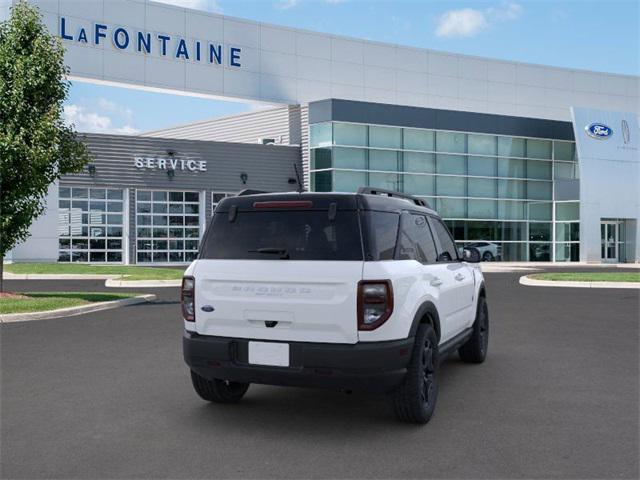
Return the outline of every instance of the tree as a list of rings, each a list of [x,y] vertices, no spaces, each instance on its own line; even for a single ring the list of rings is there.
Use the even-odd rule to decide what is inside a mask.
[[[67,126],[63,119],[63,103],[67,96],[70,84],[67,78],[69,72],[64,63],[64,49],[59,38],[49,33],[42,21],[38,10],[22,0],[13,6],[10,19],[0,23],[0,292],[3,291],[2,278],[4,257],[9,250],[28,237],[30,224],[44,211],[46,194],[50,185],[64,174],[81,171],[90,159],[86,146],[77,139],[73,126]]]

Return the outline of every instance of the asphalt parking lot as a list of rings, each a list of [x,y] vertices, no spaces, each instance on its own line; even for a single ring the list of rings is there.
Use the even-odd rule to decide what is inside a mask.
[[[492,327],[488,360],[483,365],[469,366],[452,357],[441,368],[441,388],[435,418],[425,427],[397,423],[381,397],[302,389],[252,386],[241,404],[232,406],[211,405],[200,400],[193,391],[181,354],[181,325],[177,289],[157,289],[157,302],[61,319],[7,324],[1,326],[1,478],[528,478],[639,478],[639,290],[578,289],[527,287],[516,284],[521,273],[486,273]],[[8,290],[104,290],[100,281],[62,282],[8,281]]]

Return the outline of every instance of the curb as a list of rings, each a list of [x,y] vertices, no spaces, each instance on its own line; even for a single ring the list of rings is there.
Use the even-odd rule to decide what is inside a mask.
[[[101,280],[105,279],[105,286],[113,288],[151,288],[174,287],[181,287],[182,279],[166,280],[131,280],[133,281],[122,280],[122,275],[90,274],[14,274],[6,272],[4,276],[5,280]]]
[[[519,283],[527,286],[550,287],[588,288],[626,289],[640,289],[640,282],[599,282],[577,281],[563,281],[541,280],[530,278],[527,276],[523,276],[519,278]]]
[[[5,280],[95,280],[119,278],[122,275],[92,274],[16,274],[5,272],[4,277]]]
[[[105,281],[105,286],[113,288],[150,288],[173,287],[180,287],[182,283],[182,279],[172,280],[144,280],[126,281],[115,278],[110,278]]]
[[[71,316],[111,309],[148,302],[152,301],[156,299],[156,295],[150,294],[145,294],[134,297],[102,302],[97,302],[78,306],[40,312],[35,312],[8,314],[0,315],[0,324],[26,321],[43,320]]]

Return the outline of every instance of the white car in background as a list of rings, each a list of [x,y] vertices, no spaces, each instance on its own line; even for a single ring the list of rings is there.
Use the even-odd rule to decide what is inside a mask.
[[[482,261],[492,261],[501,260],[502,254],[502,249],[501,245],[495,243],[489,242],[474,242],[465,245],[465,248],[473,248],[477,249],[480,253]]]

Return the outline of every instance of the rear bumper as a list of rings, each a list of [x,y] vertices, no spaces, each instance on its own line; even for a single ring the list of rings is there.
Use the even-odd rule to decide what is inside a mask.
[[[353,345],[297,342],[288,342],[290,347],[290,367],[274,367],[248,364],[248,339],[206,336],[185,331],[183,338],[184,359],[191,369],[205,378],[274,385],[316,387],[345,390],[383,392],[388,391],[399,385],[405,376],[413,345],[414,337],[394,341],[359,343]]]

